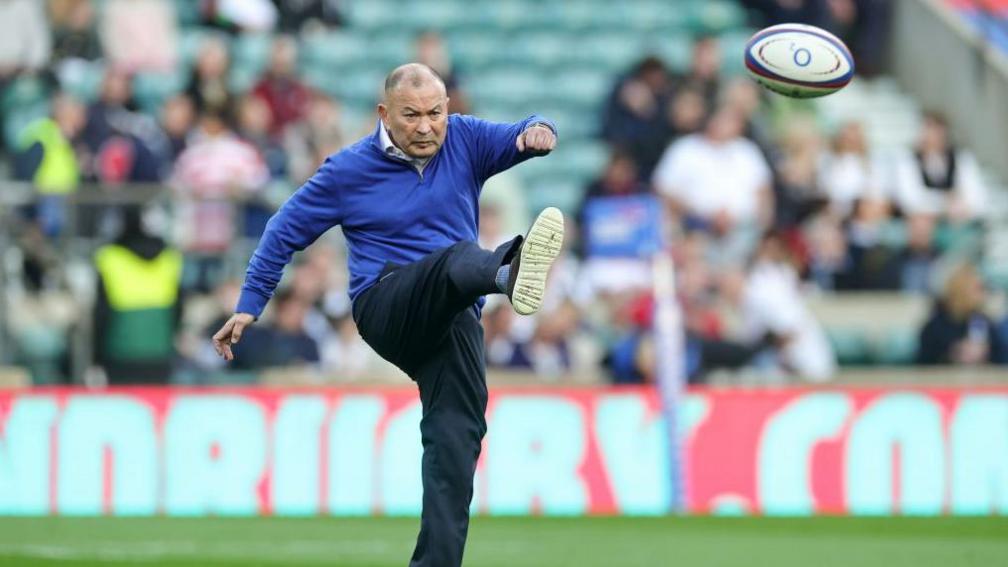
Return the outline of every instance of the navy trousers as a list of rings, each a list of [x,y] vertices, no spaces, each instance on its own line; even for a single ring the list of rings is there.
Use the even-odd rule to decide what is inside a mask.
[[[423,499],[420,531],[410,567],[456,567],[461,565],[468,527],[475,469],[486,427],[485,413],[487,402],[483,332],[474,306],[481,296],[498,292],[494,280],[499,267],[510,260],[521,241],[520,237],[490,252],[471,242],[460,242],[432,253],[417,262],[405,265],[387,264],[377,283],[357,297],[353,304],[353,316],[362,337],[379,354],[406,372],[418,385],[422,406],[421,435],[423,447],[422,468]]]

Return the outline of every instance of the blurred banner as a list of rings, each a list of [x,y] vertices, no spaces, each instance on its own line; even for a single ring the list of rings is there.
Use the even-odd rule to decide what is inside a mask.
[[[254,514],[415,515],[421,510],[419,404],[414,390],[245,390],[123,389],[99,393],[43,389],[0,393],[0,515],[250,515]],[[691,390],[684,395],[677,417],[689,482],[685,499],[686,510],[697,513],[740,514],[1008,514],[1008,389],[873,389]],[[491,514],[665,514],[669,509],[667,446],[656,393],[646,388],[608,389],[512,389],[493,392],[488,409],[489,432],[478,470],[473,510]]]

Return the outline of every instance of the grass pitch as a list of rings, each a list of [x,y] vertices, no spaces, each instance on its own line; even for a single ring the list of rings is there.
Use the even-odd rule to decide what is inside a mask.
[[[1008,565],[1008,518],[805,518],[799,519],[671,517],[667,518],[475,518],[471,526],[465,562],[466,567],[521,567],[726,566],[819,567],[842,566],[877,567],[980,566]],[[0,565],[23,567],[58,565],[66,567],[127,566],[303,566],[378,567],[407,565],[418,526],[417,519],[280,519],[276,518],[218,519],[0,518]]]

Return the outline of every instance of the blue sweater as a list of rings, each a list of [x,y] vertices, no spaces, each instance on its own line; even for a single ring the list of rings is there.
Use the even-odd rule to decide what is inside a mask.
[[[293,253],[302,250],[333,226],[341,225],[349,249],[350,297],[355,298],[374,283],[387,261],[407,265],[434,251],[461,241],[477,241],[478,199],[483,184],[488,178],[529,158],[532,154],[519,152],[515,145],[518,135],[533,124],[544,123],[556,131],[554,123],[535,115],[513,124],[489,122],[465,115],[449,115],[445,143],[425,166],[422,175],[410,164],[387,155],[382,148],[379,129],[369,136],[327,158],[317,172],[287,200],[270,220],[250,261],[236,311],[260,316]]]

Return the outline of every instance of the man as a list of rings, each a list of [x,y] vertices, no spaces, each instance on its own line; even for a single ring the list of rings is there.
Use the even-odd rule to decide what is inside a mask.
[[[653,181],[658,193],[664,196],[671,208],[682,220],[686,229],[706,231],[716,238],[717,263],[737,266],[742,264],[755,248],[761,232],[772,224],[773,203],[771,170],[757,145],[743,136],[744,123],[741,114],[734,108],[722,105],[710,116],[703,132],[682,137],[670,145],[653,173]]]
[[[329,228],[340,223],[348,245],[352,314],[363,339],[382,356],[406,372],[418,385],[422,407],[422,478],[424,490],[420,535],[410,565],[444,567],[461,565],[468,524],[473,476],[486,426],[484,414],[487,401],[483,333],[478,317],[484,294],[506,293],[518,314],[533,314],[541,306],[547,271],[561,248],[564,218],[555,207],[542,211],[524,239],[517,237],[490,253],[476,245],[479,190],[487,178],[535,155],[547,154],[556,144],[555,126],[537,115],[513,124],[490,123],[470,116],[447,114],[448,99],[443,81],[427,66],[414,63],[398,67],[386,78],[383,101],[377,107],[380,120],[374,133],[327,159],[319,170],[286,202],[268,224],[250,264],[235,314],[213,338],[218,353],[231,361],[231,345],[240,340],[243,330],[259,316],[293,253],[306,247]]]
[[[178,328],[181,312],[180,288],[183,264],[181,253],[170,247],[159,237],[148,234],[144,227],[140,209],[129,208],[124,211],[123,228],[116,240],[99,248],[94,259],[98,277],[94,317],[95,361],[105,369],[109,384],[166,384],[170,380],[175,353],[173,338]]]

